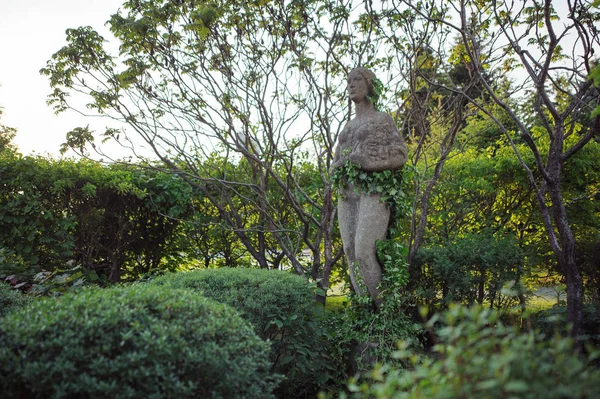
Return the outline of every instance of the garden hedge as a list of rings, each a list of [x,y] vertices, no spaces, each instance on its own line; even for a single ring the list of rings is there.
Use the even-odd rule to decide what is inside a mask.
[[[5,398],[39,397],[66,398],[269,398],[277,382],[270,371],[268,359],[269,345],[257,337],[250,325],[231,308],[202,297],[190,291],[147,285],[137,284],[132,286],[103,289],[86,289],[57,298],[45,298],[7,315],[0,324],[0,390]]]
[[[279,397],[300,397],[317,390],[330,376],[324,368],[328,365],[323,357],[326,351],[320,340],[324,334],[319,318],[322,313],[322,307],[314,301],[314,289],[303,277],[280,271],[240,268],[219,268],[167,274],[152,281],[152,284],[194,290],[202,295],[233,307],[254,326],[257,334],[263,339],[272,342],[270,357],[272,371],[287,376],[277,392]]]

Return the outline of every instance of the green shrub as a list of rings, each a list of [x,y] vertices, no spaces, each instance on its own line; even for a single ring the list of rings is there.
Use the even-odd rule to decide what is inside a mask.
[[[411,265],[411,280],[409,284],[413,297],[412,302],[437,311],[444,311],[452,302],[467,305],[488,303],[493,308],[509,308],[516,304],[518,297],[506,294],[503,288],[508,285],[513,286],[511,291],[522,292],[520,280],[523,273],[524,253],[513,236],[496,237],[487,230],[449,241],[440,245],[433,245],[419,250]]]
[[[561,302],[548,309],[539,310],[530,314],[531,325],[542,332],[547,335],[551,335],[558,330],[564,329],[564,326],[568,324],[567,317],[567,308],[566,303]],[[585,338],[589,339],[597,344],[600,343],[600,305],[592,303],[586,303],[583,307],[583,329],[582,333]]]
[[[6,314],[11,311],[15,310],[24,306],[30,302],[30,298],[27,297],[20,292],[13,289],[7,284],[0,282],[0,318]]]
[[[182,245],[188,239],[182,234],[180,221],[192,219],[194,192],[189,184],[174,175],[138,165],[115,163],[105,166],[101,163],[87,160],[55,160],[39,157],[1,156],[0,163],[0,244],[29,266],[24,270],[12,270],[20,280],[30,282],[33,275],[43,271],[54,272],[56,268],[63,269],[70,260],[112,281],[118,281],[122,278],[131,279],[158,269],[174,270],[181,263]],[[0,276],[2,272],[2,256],[0,252]]]
[[[600,370],[590,364],[600,353],[592,350],[589,357],[585,358],[577,356],[573,340],[556,334],[550,338],[534,332],[522,333],[516,327],[504,326],[499,320],[498,313],[479,307],[469,308],[454,306],[440,318],[434,317],[429,324],[430,329],[437,322],[444,326],[437,331],[439,342],[435,347],[433,356],[425,356],[403,348],[395,355],[410,367],[404,370],[389,366],[377,366],[371,376],[371,380],[360,384],[353,382],[349,387],[352,398],[433,398],[437,399],[466,398],[600,398]]]
[[[152,283],[172,287],[193,289],[205,296],[236,308],[244,318],[254,325],[256,333],[263,339],[272,342],[270,357],[272,371],[287,375],[278,392],[278,396],[287,397],[301,397],[318,389],[328,378],[328,373],[322,368],[328,365],[321,356],[326,352],[320,343],[320,339],[323,335],[320,325],[321,307],[314,300],[314,288],[301,277],[284,272],[256,269],[220,268],[168,274],[152,281]]]
[[[180,398],[269,398],[277,380],[270,374],[267,356],[269,345],[259,339],[248,324],[231,308],[199,296],[191,292],[139,284],[126,287],[84,289],[77,293],[68,293],[61,297],[40,299],[29,306],[6,316],[0,326],[0,390],[5,397]]]

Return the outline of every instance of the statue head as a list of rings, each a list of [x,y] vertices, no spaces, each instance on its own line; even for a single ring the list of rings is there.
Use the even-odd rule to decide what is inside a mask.
[[[359,89],[360,93],[352,93],[353,88],[352,85],[358,75],[361,79],[366,85],[364,96],[366,96],[367,100],[371,103],[377,108],[377,102],[379,98],[379,94],[375,91],[375,86],[378,80],[373,72],[366,68],[359,67],[352,69],[348,75],[348,88],[351,100],[352,98],[354,102],[356,100],[352,96],[363,95],[362,90]]]

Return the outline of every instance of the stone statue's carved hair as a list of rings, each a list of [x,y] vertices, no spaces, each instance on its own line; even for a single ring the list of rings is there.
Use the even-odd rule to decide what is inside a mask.
[[[367,82],[368,89],[368,93],[369,97],[374,95],[373,85],[373,81],[376,77],[374,73],[368,69],[362,67],[358,67],[351,70],[348,76],[349,76],[354,73],[357,73],[361,75]]]

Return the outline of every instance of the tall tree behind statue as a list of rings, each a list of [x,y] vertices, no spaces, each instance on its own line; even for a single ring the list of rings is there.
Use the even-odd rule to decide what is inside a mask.
[[[469,101],[498,125],[513,149],[528,177],[544,224],[547,236],[559,268],[565,277],[567,289],[568,319],[572,326],[572,335],[579,336],[582,325],[582,303],[583,299],[581,273],[575,258],[575,240],[568,217],[561,182],[562,172],[570,158],[592,140],[600,138],[600,117],[589,117],[598,104],[598,91],[588,77],[595,64],[594,54],[600,47],[600,32],[597,28],[600,15],[592,5],[592,1],[569,0],[559,16],[551,0],[533,0],[526,2],[497,1],[490,3],[472,1],[400,2],[412,10],[418,18],[437,23],[440,29],[451,30],[458,38],[457,56],[464,65],[470,79],[483,88],[484,98],[473,96],[451,83],[439,82],[447,90],[458,92],[468,97]],[[508,90],[495,83],[512,70],[518,72]],[[521,153],[515,143],[525,142],[536,165],[531,168],[524,159],[530,154]],[[498,107],[510,117],[508,123],[497,118],[494,111]],[[534,93],[534,104],[523,104],[519,101],[527,98],[528,93]],[[491,107],[483,99],[491,100]]]

